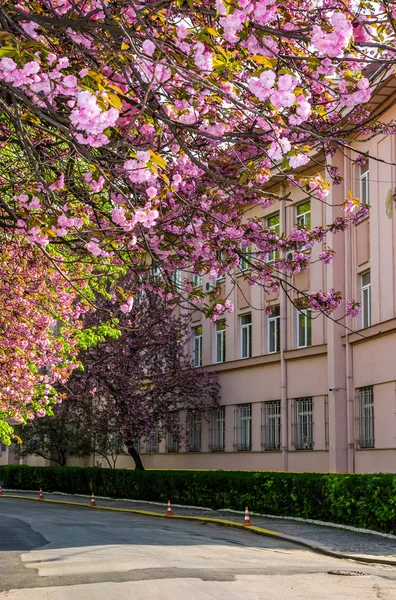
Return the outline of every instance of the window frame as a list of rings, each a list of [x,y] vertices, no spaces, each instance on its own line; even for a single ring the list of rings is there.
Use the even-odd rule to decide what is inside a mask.
[[[308,231],[312,230],[311,229],[311,219],[312,215],[311,208],[311,200],[309,199],[304,201],[297,204],[296,207],[296,222],[297,226],[302,227]],[[309,210],[305,210],[304,212],[298,213],[299,209],[309,203]],[[307,223],[308,220],[308,225]]]
[[[273,306],[273,313],[267,317],[267,350],[268,354],[272,354],[280,352],[280,305]],[[274,346],[275,350],[271,350],[271,331],[274,323]],[[273,314],[276,309],[279,314]]]
[[[372,323],[371,314],[371,270],[367,270],[360,274],[361,301],[361,329],[365,328],[370,327]],[[370,279],[369,283],[363,285],[363,278],[369,274]],[[365,317],[366,299],[367,301],[367,322],[365,321]]]
[[[252,249],[252,245],[250,245],[244,248],[241,247],[241,250],[239,262],[239,269],[243,272],[251,269]]]
[[[266,225],[268,229],[275,232],[278,237],[280,237],[280,211],[276,212],[266,218]],[[273,250],[267,254],[266,262],[271,263],[279,258],[280,254],[278,250]],[[270,225],[270,220],[277,217],[279,220],[279,222],[273,225]]]
[[[375,449],[375,421],[374,398],[374,386],[365,386],[356,389],[356,444],[359,449]]]
[[[194,412],[196,413],[188,412],[186,418],[186,452],[201,452],[202,436],[202,417],[200,412]]]
[[[252,403],[244,403],[237,406],[235,410],[235,447],[238,452],[247,451],[252,451]]]
[[[192,328],[193,336],[192,342],[193,346],[192,348],[193,362],[194,367],[198,368],[202,366],[202,325],[198,325]],[[199,329],[201,333],[197,333]],[[198,361],[197,359],[198,356]]]
[[[311,309],[297,309],[297,316],[296,323],[297,327],[296,336],[296,347],[299,349],[306,348],[312,346],[312,319],[311,315],[312,313]],[[301,345],[300,334],[300,320],[305,316],[305,320],[304,333],[305,343]]]
[[[220,364],[226,362],[226,323],[225,318],[215,322],[215,364]],[[224,329],[218,329],[219,326],[224,324]],[[220,354],[220,361],[218,359]]]
[[[295,398],[292,405],[293,427],[293,446],[296,451],[312,451],[314,446],[314,432],[313,409],[313,397]]]
[[[281,437],[282,433],[281,420],[281,400],[274,400],[272,401],[266,401],[262,403],[261,408],[262,447],[264,451],[281,451]]]
[[[247,359],[252,357],[252,317],[251,313],[246,313],[239,316],[240,320],[240,359]],[[247,351],[245,356],[244,354],[244,332],[246,332],[246,349]],[[242,320],[246,317],[250,317],[250,322],[244,324]]]
[[[146,454],[155,454],[159,452],[159,441],[158,428],[154,426],[152,428],[145,441],[145,448]]]
[[[225,406],[221,406],[211,411],[209,433],[209,450],[212,452],[225,452]]]
[[[366,164],[359,167],[359,185],[360,205],[365,206],[370,205],[370,178],[369,161],[368,158]]]

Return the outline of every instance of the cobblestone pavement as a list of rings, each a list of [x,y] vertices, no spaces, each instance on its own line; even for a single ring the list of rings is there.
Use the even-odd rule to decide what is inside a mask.
[[[253,525],[312,542],[335,552],[353,555],[358,559],[360,555],[369,556],[378,559],[390,560],[396,562],[396,540],[371,533],[363,533],[297,521],[251,515],[251,521]],[[195,516],[221,519],[243,523],[243,514],[229,512],[186,507],[172,506],[173,514],[183,516]],[[162,514],[166,514],[166,505],[132,501],[102,499],[96,498],[97,506],[117,508],[124,508],[154,512]],[[90,499],[86,497],[58,494],[45,494],[45,497],[52,500],[71,501],[89,505]],[[38,498],[30,492],[8,492],[8,493],[29,498]],[[3,490],[3,496],[7,497],[7,491]]]

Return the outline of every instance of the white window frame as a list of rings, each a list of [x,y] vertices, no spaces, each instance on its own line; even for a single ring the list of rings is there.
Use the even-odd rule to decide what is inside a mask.
[[[250,245],[244,248],[241,247],[241,252],[239,264],[239,267],[241,271],[246,271],[250,269],[251,268],[252,250],[252,246]]]
[[[292,407],[293,411],[293,419],[294,431],[293,442],[296,450],[313,450],[314,440],[313,406],[313,400],[311,396],[306,398],[301,398],[295,399]]]
[[[215,363],[218,364],[225,362],[226,358],[226,320],[220,320],[215,323]],[[225,326],[221,329],[219,328]]]
[[[201,452],[201,430],[202,424],[201,413],[198,412],[194,413],[187,413],[186,424],[187,434],[186,438],[187,442],[186,447],[187,452]]]
[[[225,407],[223,406],[215,409],[211,412],[210,427],[210,443],[209,447],[210,451],[215,452],[221,452],[225,450]]]
[[[361,327],[366,328],[371,326],[371,274],[369,269],[360,275],[361,289]],[[369,282],[363,285],[363,278],[368,275],[370,279]]]
[[[243,404],[237,406],[235,412],[235,446],[237,451],[251,451],[252,447],[252,404]]]
[[[182,271],[179,269],[177,269],[172,273],[171,280],[176,289],[180,291],[182,288]]]
[[[252,322],[251,313],[247,313],[240,316],[240,351],[241,359],[251,358],[252,354]],[[244,324],[243,319],[246,317],[250,317],[250,322]],[[244,348],[244,342],[246,339],[246,348]]]
[[[356,398],[357,421],[356,425],[357,441],[358,447],[362,449],[370,449],[375,448],[375,430],[374,399],[373,386],[367,386],[362,388],[357,389]]]
[[[273,307],[273,310],[276,310],[278,314],[268,315],[267,322],[268,331],[267,332],[267,348],[269,354],[276,353],[280,351],[280,306],[278,305]],[[272,346],[275,349],[271,349]],[[273,340],[273,344],[271,343]]]
[[[194,289],[203,287],[202,286],[202,278],[200,275],[193,273],[191,279],[192,285]]]
[[[281,400],[276,400],[274,401],[267,401],[262,403],[261,411],[262,427],[262,446],[265,451],[279,451],[281,447]]]
[[[360,166],[359,175],[359,189],[360,199],[361,205],[370,205],[370,190],[369,165],[368,160],[365,166]]]
[[[306,201],[300,203],[296,205],[296,222],[298,226],[303,227],[308,231],[312,230],[311,229],[311,204],[310,200],[304,200]],[[309,204],[309,209],[304,211],[305,212],[298,213],[299,209],[305,205],[305,204]],[[308,221],[308,216],[309,218],[309,224]]]
[[[193,359],[193,363],[194,367],[202,367],[202,325],[197,325],[199,326],[193,327],[193,337],[192,342],[193,346],[192,351]]]
[[[154,426],[147,437],[146,442],[146,454],[154,454],[159,452],[159,444],[158,429]]]
[[[297,338],[297,348],[304,348],[308,347],[312,345],[312,324],[311,309],[297,309],[297,320],[296,318],[297,326],[296,336]],[[305,318],[304,333],[304,340],[300,340],[300,320]]]
[[[268,229],[275,232],[278,237],[280,237],[280,212],[278,211],[278,212],[273,214],[268,217],[267,218],[266,222],[267,226]],[[273,262],[277,259],[279,258],[279,253],[278,249],[268,253],[267,256],[266,262],[269,263]],[[270,225],[270,220],[275,217],[279,217],[279,223],[272,225]]]

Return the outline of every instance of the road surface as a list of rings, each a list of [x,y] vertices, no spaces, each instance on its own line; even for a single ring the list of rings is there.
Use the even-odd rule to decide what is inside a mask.
[[[38,503],[2,497],[0,501],[0,600],[127,600],[363,600],[396,600],[396,569],[392,567],[367,565],[325,557],[289,543],[255,535],[251,533],[208,524],[168,520],[129,514]]]

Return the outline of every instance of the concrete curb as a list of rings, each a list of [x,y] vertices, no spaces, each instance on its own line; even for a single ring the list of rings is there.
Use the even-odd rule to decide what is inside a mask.
[[[242,523],[210,517],[205,517],[182,515],[174,515],[169,517],[164,513],[160,513],[142,510],[115,507],[101,506],[93,506],[67,500],[58,500],[33,498],[11,494],[7,494],[0,497],[38,502],[42,504],[48,503],[61,505],[65,505],[96,510],[128,513],[146,516],[161,518],[193,521],[213,523],[217,525],[241,529],[263,536],[270,537],[302,546],[318,553],[336,558],[351,560],[358,562],[377,564],[384,564],[396,567],[396,560],[387,559],[366,555],[353,555],[346,553],[336,551],[326,546],[307,539],[293,536],[255,526],[246,526]]]

